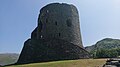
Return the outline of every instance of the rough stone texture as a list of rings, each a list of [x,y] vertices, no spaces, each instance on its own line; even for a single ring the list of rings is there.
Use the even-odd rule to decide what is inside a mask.
[[[89,53],[83,48],[81,36],[80,31],[79,21],[79,17],[78,12],[75,6],[66,4],[52,3],[53,4],[49,4],[41,9],[40,12],[38,19],[38,25],[32,33],[31,36],[31,38],[27,40],[24,44],[24,46],[20,56],[17,63],[16,64],[34,63],[35,62],[44,62],[48,61],[65,60],[76,59],[85,58],[89,58]]]
[[[80,31],[79,20],[79,15],[77,10],[75,6],[66,4],[53,3],[55,4],[50,4],[44,7],[40,10],[40,14],[38,20],[38,33],[37,37],[38,36],[37,38],[41,38],[42,35],[42,38],[48,39],[49,38],[57,38],[65,40],[76,45],[83,47],[82,42]],[[69,25],[71,26],[68,26],[67,22],[69,19]]]
[[[30,39],[26,41],[22,52],[20,58],[19,56],[19,60],[18,63],[21,64],[27,63],[40,62],[52,61],[63,60],[77,59],[84,58],[89,58],[89,54],[82,48],[78,46],[68,42],[60,39],[56,39],[44,40],[43,39],[39,40],[34,40]]]

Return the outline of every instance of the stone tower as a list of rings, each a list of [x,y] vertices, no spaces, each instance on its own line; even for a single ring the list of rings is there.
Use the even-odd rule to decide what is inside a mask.
[[[76,45],[83,47],[82,45],[82,41],[80,31],[79,21],[79,17],[78,12],[75,6],[66,4],[62,4],[54,3],[55,4],[50,4],[44,7],[40,10],[39,18],[38,19],[38,31],[37,38],[43,38],[45,39],[56,38],[65,40]]]
[[[24,46],[20,56],[18,60],[17,64],[31,63],[36,62],[42,62],[48,61],[65,60],[76,59],[85,58],[89,58],[89,53],[83,48],[81,36],[80,32],[79,19],[79,15],[76,7],[72,5],[61,3],[63,4],[57,3],[52,3],[47,5],[40,10],[40,13],[38,19],[38,25],[32,33],[31,35],[31,39],[28,39],[24,44]]]

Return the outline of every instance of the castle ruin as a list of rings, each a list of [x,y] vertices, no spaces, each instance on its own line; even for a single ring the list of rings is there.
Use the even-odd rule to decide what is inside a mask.
[[[24,46],[19,58],[17,62],[17,64],[21,64],[37,62],[55,61],[60,60],[68,60],[84,58],[89,58],[89,53],[83,48],[81,36],[80,29],[79,15],[77,9],[74,5],[71,5],[63,3],[62,4],[58,3],[52,3],[47,5],[40,10],[40,13],[38,19],[38,25],[32,33],[31,36],[31,38],[27,40],[24,44]]]

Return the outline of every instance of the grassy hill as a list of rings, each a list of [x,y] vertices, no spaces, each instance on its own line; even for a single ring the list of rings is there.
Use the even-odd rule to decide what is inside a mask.
[[[111,49],[120,48],[120,40],[118,39],[106,38],[104,39],[103,39],[99,41],[94,45],[85,47],[86,50],[90,52],[91,51],[99,49]]]
[[[94,59],[95,58],[112,58],[119,57],[120,55],[120,40],[118,39],[107,38],[103,39],[99,41],[94,45],[86,47],[85,49],[90,52]]]
[[[3,53],[5,54],[0,54],[0,65],[5,65],[15,63],[17,61],[19,54],[11,53]]]
[[[102,67],[103,65],[104,63],[105,65],[106,59],[81,59],[79,60],[72,60],[58,61],[50,62],[40,63],[36,63],[28,64],[20,65],[6,66],[9,67]]]

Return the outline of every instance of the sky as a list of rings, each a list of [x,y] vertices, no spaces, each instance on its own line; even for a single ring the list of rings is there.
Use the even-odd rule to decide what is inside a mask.
[[[61,3],[65,3],[72,4],[76,6],[79,12],[80,26],[82,37],[83,45],[85,46],[89,46],[94,44],[98,41],[105,38],[109,38],[120,39],[120,4],[120,0],[0,0],[0,53],[20,53],[23,47],[24,42],[31,36],[31,32],[34,30],[37,25],[37,22],[39,11],[42,7],[50,3],[54,3],[58,2]]]

